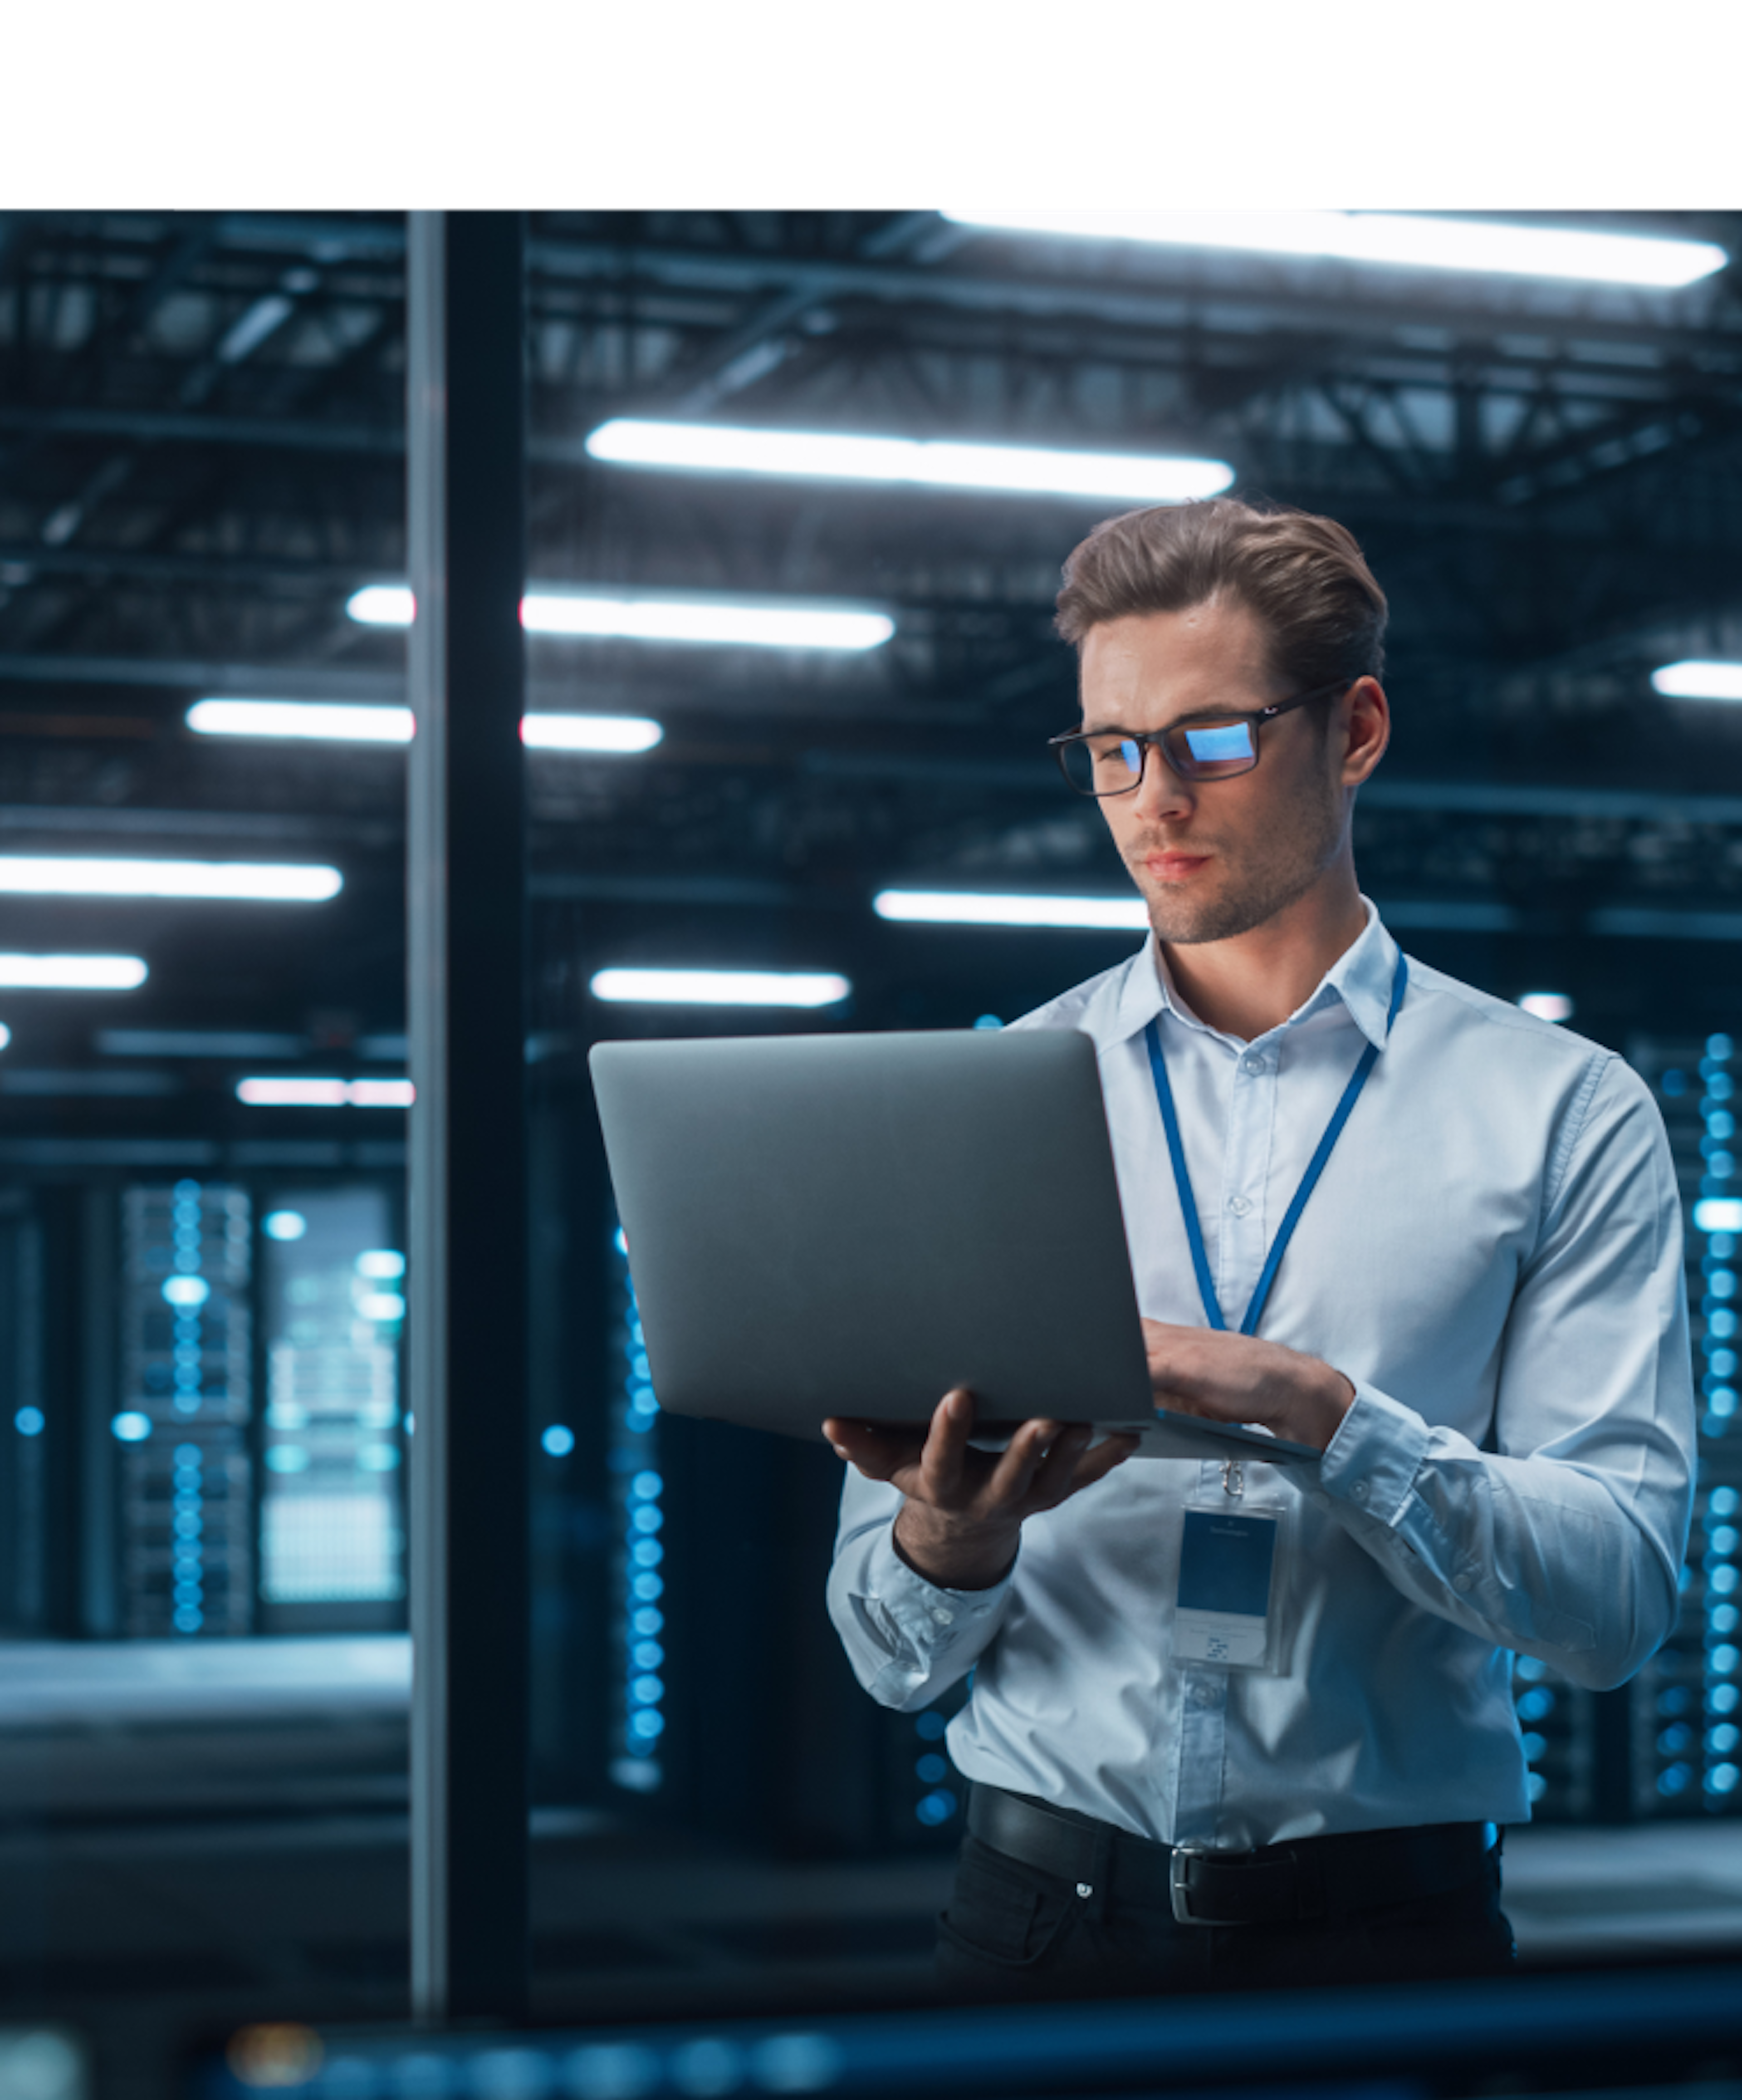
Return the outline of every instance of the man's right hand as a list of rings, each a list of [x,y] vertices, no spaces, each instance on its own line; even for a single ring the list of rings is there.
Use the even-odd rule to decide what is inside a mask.
[[[1090,1427],[1037,1419],[1021,1425],[1002,1454],[970,1448],[975,1408],[971,1393],[959,1388],[942,1398],[925,1431],[878,1427],[835,1417],[824,1423],[824,1433],[837,1454],[870,1479],[893,1485],[906,1498],[893,1526],[896,1551],[916,1573],[937,1586],[960,1590],[990,1589],[1002,1580],[1015,1559],[1022,1523],[1029,1515],[1052,1508],[1104,1477],[1138,1448],[1135,1436],[1114,1434],[1090,1451]]]

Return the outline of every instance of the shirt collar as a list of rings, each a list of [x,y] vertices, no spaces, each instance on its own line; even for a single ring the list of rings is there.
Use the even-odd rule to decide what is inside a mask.
[[[1387,1021],[1399,950],[1370,899],[1362,898],[1367,922],[1362,933],[1331,968],[1312,995],[1282,1026],[1295,1026],[1339,1002],[1366,1039],[1383,1050],[1387,1037]],[[1105,1047],[1137,1034],[1162,1012],[1171,1013],[1184,1026],[1213,1033],[1188,1007],[1173,986],[1152,937],[1126,966]]]

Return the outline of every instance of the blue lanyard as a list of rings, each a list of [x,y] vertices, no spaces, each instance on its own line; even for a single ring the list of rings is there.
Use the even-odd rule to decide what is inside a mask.
[[[1301,1215],[1378,1058],[1379,1044],[1369,1042],[1329,1123],[1272,1242],[1238,1331],[1246,1335],[1255,1334],[1280,1264]],[[1210,1328],[1225,1332],[1227,1324],[1216,1295],[1183,1145],[1157,1021],[1152,1019],[1144,1030],[1153,1076],[1203,1308]],[[1407,983],[1407,961],[1400,951],[1387,1021],[1387,1036],[1402,1004]]]

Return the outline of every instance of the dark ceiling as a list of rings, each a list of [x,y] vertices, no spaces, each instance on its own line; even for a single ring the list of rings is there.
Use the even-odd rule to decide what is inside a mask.
[[[1357,532],[1391,599],[1396,746],[1358,820],[1363,880],[1424,954],[1506,993],[1555,972],[1594,1034],[1709,1023],[1730,1007],[1742,908],[1742,725],[1721,708],[1656,699],[1647,673],[1669,657],[1742,652],[1742,264],[1675,293],[970,232],[928,213],[535,214],[530,222],[531,576],[538,580],[834,598],[890,611],[896,639],[860,658],[548,639],[531,643],[532,704],[655,715],[668,739],[650,759],[531,758],[540,971],[536,1020],[549,1033],[590,1033],[584,979],[601,960],[734,958],[847,966],[859,1021],[960,1022],[987,1002],[1008,1011],[1119,956],[1127,939],[891,929],[871,917],[869,895],[886,880],[1103,889],[1119,881],[1091,811],[1068,802],[1039,746],[1072,712],[1072,661],[1048,624],[1060,561],[1109,503],[688,477],[593,462],[583,439],[621,413],[1220,457],[1237,488],[1333,513]],[[114,213],[0,217],[0,820],[9,849],[193,852],[336,861],[347,889],[329,907],[8,904],[9,947],[126,946],[152,959],[144,992],[87,1002],[11,996],[12,1065],[98,1068],[97,1026],[311,1028],[335,1053],[359,1033],[399,1026],[402,756],[390,750],[209,743],[184,729],[187,704],[207,693],[390,700],[403,695],[403,638],[346,616],[354,588],[403,574],[404,223],[398,218]],[[1592,217],[1591,226],[1697,235],[1742,258],[1742,214]]]

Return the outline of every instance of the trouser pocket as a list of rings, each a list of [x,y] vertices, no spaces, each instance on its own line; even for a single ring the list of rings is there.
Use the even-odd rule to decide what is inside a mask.
[[[943,1949],[952,1949],[979,1961],[1017,1968],[1039,1964],[1054,1948],[1083,1904],[1074,1887],[994,1850],[971,1836],[964,1841],[947,1908],[937,1922]]]

